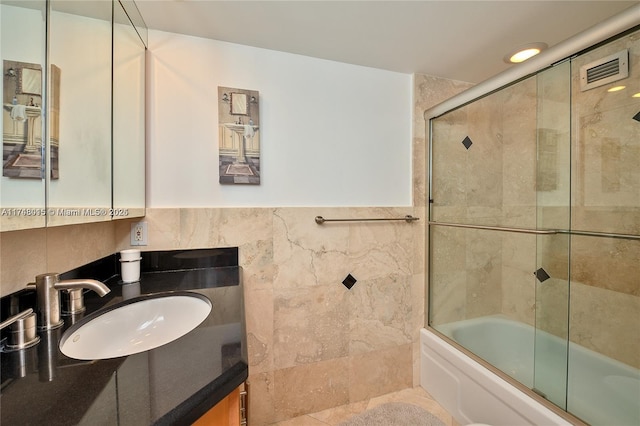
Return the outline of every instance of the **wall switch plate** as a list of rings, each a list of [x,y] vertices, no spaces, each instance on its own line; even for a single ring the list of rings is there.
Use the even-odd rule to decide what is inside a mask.
[[[147,222],[142,221],[141,222],[131,223],[130,246],[147,246]]]

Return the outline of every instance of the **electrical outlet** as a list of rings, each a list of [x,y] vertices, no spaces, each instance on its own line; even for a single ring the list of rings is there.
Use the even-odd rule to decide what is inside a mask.
[[[147,222],[143,221],[141,222],[131,223],[130,246],[147,246]]]

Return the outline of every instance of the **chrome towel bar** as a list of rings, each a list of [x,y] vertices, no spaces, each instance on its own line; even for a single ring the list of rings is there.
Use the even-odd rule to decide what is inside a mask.
[[[372,221],[405,221],[409,223],[420,220],[419,218],[408,215],[401,218],[364,218],[342,219],[326,219],[321,216],[315,216],[315,222],[320,225],[324,224],[326,222],[349,222]]]

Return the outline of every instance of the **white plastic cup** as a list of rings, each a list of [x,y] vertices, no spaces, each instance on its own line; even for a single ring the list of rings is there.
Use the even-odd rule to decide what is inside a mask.
[[[120,260],[123,261],[132,261],[138,260],[141,258],[141,254],[139,249],[126,249],[128,250],[124,250],[120,251]]]
[[[125,283],[129,283],[139,281],[140,277],[140,262],[141,260],[140,251],[136,249],[131,249],[129,250],[124,250],[120,252],[121,273],[122,281]]]

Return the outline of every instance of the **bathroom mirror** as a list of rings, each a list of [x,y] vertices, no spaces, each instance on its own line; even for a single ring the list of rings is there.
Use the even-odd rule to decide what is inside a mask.
[[[144,93],[145,75],[146,27],[133,1],[88,0],[84,1],[55,0],[29,1],[0,0],[0,52],[3,66],[2,107],[3,174],[0,180],[0,232],[41,227],[103,221],[144,215],[145,114]]]
[[[143,216],[145,205],[145,67],[147,36],[146,28],[137,7],[133,1],[114,2],[113,49],[113,213],[113,218]]]
[[[46,1],[33,1],[25,2],[0,0],[0,55],[2,60],[3,82],[0,87],[2,102],[2,114],[1,127],[3,154],[3,172],[0,178],[0,230],[4,231],[43,227],[46,223],[45,183],[43,170],[44,146],[43,140],[44,126],[42,107],[43,68],[46,62]]]

